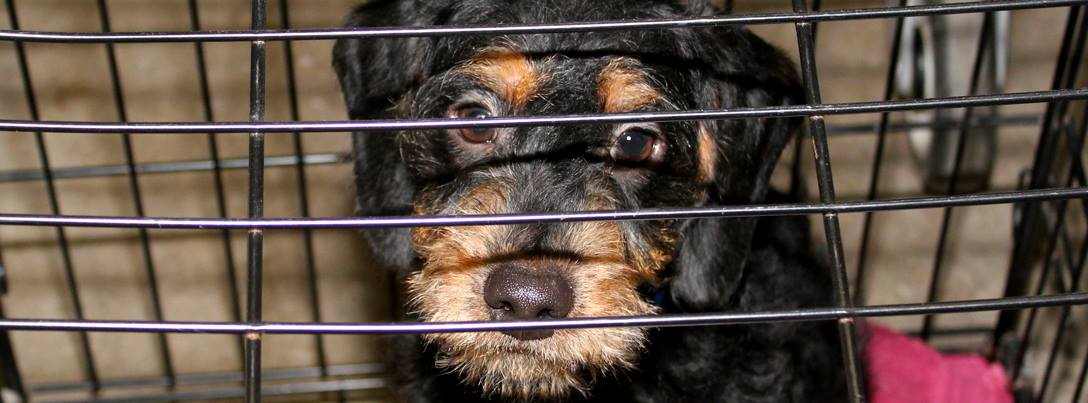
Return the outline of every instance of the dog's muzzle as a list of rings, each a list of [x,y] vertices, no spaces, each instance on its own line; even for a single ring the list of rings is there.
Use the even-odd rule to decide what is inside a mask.
[[[558,319],[566,317],[574,306],[574,292],[570,283],[557,267],[550,265],[534,266],[526,263],[508,262],[496,267],[487,278],[484,287],[484,301],[490,309],[490,315],[493,320],[515,320]],[[520,340],[536,340],[548,338],[555,332],[550,329],[539,330],[508,330],[504,333]]]

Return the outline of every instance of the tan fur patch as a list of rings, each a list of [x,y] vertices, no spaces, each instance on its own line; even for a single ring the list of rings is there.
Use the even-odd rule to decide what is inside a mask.
[[[567,232],[570,244],[583,256],[596,259],[623,262],[630,257],[630,268],[624,273],[630,275],[627,280],[636,285],[656,283],[658,271],[668,262],[672,255],[671,251],[657,250],[651,250],[649,256],[639,254],[625,255],[625,243],[619,223],[610,221],[593,221],[574,224]],[[618,202],[607,194],[597,193],[590,195],[587,209],[601,211],[615,210],[619,208]],[[671,243],[671,236],[662,233],[661,238]]]
[[[698,162],[698,180],[704,183],[709,183],[714,181],[717,173],[718,146],[713,136],[710,132],[704,125],[700,124],[698,134],[698,148],[697,152]]]
[[[625,258],[623,237],[619,224],[607,221],[549,224],[562,228],[572,258],[559,258],[526,254],[515,240],[526,225],[419,228],[413,231],[415,246],[424,261],[422,270],[411,275],[407,281],[410,308],[427,322],[491,321],[490,309],[484,301],[483,292],[493,263],[512,259],[548,263],[536,265],[558,268],[574,289],[574,303],[568,318],[648,315],[657,310],[639,294],[638,286],[661,267],[660,256],[640,258],[638,263],[628,263]],[[424,334],[425,340],[440,347],[439,366],[457,372],[464,381],[479,385],[485,393],[520,400],[561,400],[573,393],[584,393],[593,379],[620,368],[631,368],[645,341],[645,330],[637,328],[561,329],[546,339],[523,341],[498,332]],[[427,195],[422,195],[420,205],[433,207],[418,209],[418,214],[509,214],[508,201],[513,190],[501,172],[490,176],[487,182],[477,185],[455,201],[454,205],[432,204]],[[590,195],[588,208],[615,207],[606,195]]]
[[[522,400],[541,399],[560,399],[571,394],[584,391],[594,378],[619,368],[631,367],[645,340],[644,330],[635,328],[599,328],[593,329],[558,330],[549,338],[531,341],[521,341],[497,332],[428,334],[423,337],[429,342],[438,343],[443,353],[437,365],[457,371],[465,381],[477,383],[486,393]],[[412,306],[426,321],[437,322],[490,321],[488,308],[483,302],[482,289],[489,273],[481,268],[474,270],[447,270],[431,267],[413,275],[407,280]],[[569,317],[597,317],[643,315],[654,313],[655,308],[642,299],[625,274],[631,269],[618,262],[580,262],[563,265],[565,273],[575,290],[575,303]]]
[[[493,255],[506,252],[499,242],[511,228],[502,226],[463,226],[461,227],[415,227],[412,232],[417,251],[428,258],[428,264],[448,269],[475,265]],[[508,213],[507,202],[510,189],[505,183],[495,181],[478,186],[462,197],[454,208],[448,211],[430,211],[417,209],[416,213],[420,215],[465,215],[504,214]],[[433,203],[424,202],[423,205],[430,205]]]
[[[543,78],[534,64],[526,55],[512,50],[501,48],[492,48],[484,51],[460,68],[462,72],[474,77],[517,109],[522,107],[537,91]]]
[[[633,67],[635,60],[624,58],[615,58],[598,74],[598,101],[603,111],[609,113],[615,113],[630,112],[649,105],[657,101],[660,97],[659,92],[649,83],[645,73]]]

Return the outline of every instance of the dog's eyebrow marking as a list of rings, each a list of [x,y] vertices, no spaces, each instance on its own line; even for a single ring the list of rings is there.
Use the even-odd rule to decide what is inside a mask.
[[[502,48],[488,48],[459,69],[463,72],[475,78],[489,89],[502,97],[515,108],[522,107],[537,92],[542,78],[533,62],[524,54],[510,49]]]
[[[645,72],[636,68],[637,62],[629,58],[617,58],[610,61],[599,73],[597,97],[602,110],[607,113],[615,113],[630,112],[651,104],[660,99],[660,93],[650,84]]]
[[[715,180],[717,169],[718,146],[710,130],[704,125],[700,123],[698,131],[698,148],[697,152],[698,162],[698,180],[704,183],[709,183]]]

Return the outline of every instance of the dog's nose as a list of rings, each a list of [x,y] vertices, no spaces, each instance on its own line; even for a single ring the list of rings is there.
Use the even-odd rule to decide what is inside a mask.
[[[487,279],[484,288],[484,300],[491,309],[491,317],[495,320],[557,319],[566,317],[573,306],[573,291],[569,283],[557,269],[546,267],[535,269],[515,264],[506,264],[495,269]],[[550,337],[554,331],[550,329],[536,330],[506,331],[502,332],[521,340],[536,340]]]

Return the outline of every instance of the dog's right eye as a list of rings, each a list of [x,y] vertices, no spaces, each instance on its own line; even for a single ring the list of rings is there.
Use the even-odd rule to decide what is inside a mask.
[[[463,128],[458,130],[460,135],[465,141],[472,143],[490,143],[494,140],[495,128]],[[468,105],[458,108],[455,112],[454,117],[461,119],[484,119],[492,116],[491,112],[482,106],[476,105]]]
[[[610,152],[612,158],[617,162],[625,164],[648,165],[659,162],[662,157],[664,150],[664,142],[658,139],[653,130],[641,127],[629,127],[618,134]]]

